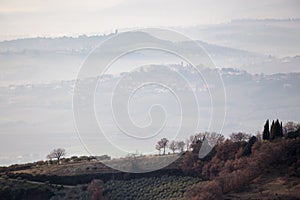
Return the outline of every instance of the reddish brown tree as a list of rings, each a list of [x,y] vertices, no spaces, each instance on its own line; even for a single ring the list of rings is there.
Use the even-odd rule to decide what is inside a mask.
[[[102,200],[103,198],[103,184],[102,180],[96,179],[95,179],[89,184],[88,189],[88,193],[91,200]]]
[[[222,190],[220,186],[219,182],[215,181],[207,181],[188,188],[184,195],[184,198],[190,200],[221,200],[223,199]]]

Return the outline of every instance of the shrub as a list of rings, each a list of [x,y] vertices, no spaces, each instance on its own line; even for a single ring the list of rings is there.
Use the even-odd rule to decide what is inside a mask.
[[[185,193],[184,198],[188,200],[219,200],[223,199],[222,190],[219,183],[216,181],[208,181],[196,185],[189,188],[187,190]]]
[[[94,179],[89,185],[88,188],[88,192],[91,200],[99,200],[103,199],[102,189],[103,187],[103,183],[102,181],[98,179]]]

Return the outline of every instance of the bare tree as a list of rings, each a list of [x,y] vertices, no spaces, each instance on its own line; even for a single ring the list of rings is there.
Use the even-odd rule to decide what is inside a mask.
[[[185,144],[184,141],[179,141],[176,143],[177,149],[180,149],[178,150],[182,153],[184,149]]]
[[[158,142],[156,146],[156,149],[160,151],[162,148],[163,150],[163,155],[165,155],[165,150],[169,142],[169,140],[165,138],[163,138],[159,141]]]
[[[190,149],[190,143],[191,143],[190,139],[186,139],[185,141],[186,145],[186,151],[189,151]]]
[[[201,139],[202,141],[202,137],[200,132],[199,134],[191,135],[189,139],[191,143],[191,145],[195,143],[199,140]]]
[[[137,170],[139,169],[137,157],[142,156],[142,154],[139,155],[138,151],[134,152],[136,153],[131,153],[126,156],[126,158],[129,162],[131,166],[130,167],[131,170]]]
[[[256,137],[258,141],[261,141],[262,139],[262,135],[260,131],[257,131],[256,133]]]
[[[212,146],[222,143],[225,139],[225,137],[221,134],[219,134],[215,132],[206,132],[205,131],[204,136],[208,141],[208,143]],[[250,139],[250,136],[249,137]]]
[[[61,148],[57,148],[59,149],[54,149],[51,153],[47,155],[47,158],[51,160],[51,159],[56,158],[59,164],[59,162],[61,157],[65,156],[66,154],[66,153],[65,149]]]
[[[251,135],[250,134],[242,133],[244,132],[239,132],[237,133],[232,133],[230,136],[230,140],[234,141],[232,142],[237,142],[246,141],[250,139]]]
[[[204,141],[207,142],[210,147],[212,147],[218,144],[219,144],[225,140],[224,136],[215,132],[201,132],[203,133],[198,133],[194,135],[190,136],[190,140],[191,142],[190,147],[192,150],[193,151],[198,151]]]
[[[175,141],[171,141],[171,143],[169,145],[169,149],[171,149],[174,154],[177,149],[178,149],[177,144]]]
[[[189,149],[194,149],[195,146],[200,139],[200,134],[195,134],[197,135],[191,135],[189,139],[190,143],[189,145]]]
[[[162,147],[160,143],[160,141],[156,144],[155,149],[159,151],[159,154],[160,156],[161,152]]]
[[[51,162],[53,158],[54,158],[52,154],[51,156],[51,153],[47,155],[47,160],[48,158]]]
[[[294,132],[298,130],[300,128],[300,124],[298,122],[298,124],[291,121],[289,122],[287,122],[283,127],[284,134],[286,134],[290,132]]]

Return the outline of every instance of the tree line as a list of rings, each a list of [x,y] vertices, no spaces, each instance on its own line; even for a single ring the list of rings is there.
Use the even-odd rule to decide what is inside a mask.
[[[256,140],[267,140],[271,141],[277,138],[287,137],[290,138],[294,138],[298,136],[297,132],[300,128],[300,124],[293,122],[288,122],[283,126],[282,122],[277,119],[272,121],[271,126],[269,124],[269,118],[265,123],[262,135],[259,132],[256,136],[242,132],[232,133],[229,135],[229,139],[234,142],[250,141],[250,143],[245,151],[245,155],[251,151],[251,144],[254,144]],[[172,153],[182,153],[186,150],[187,151],[199,151],[199,145],[196,144],[202,143],[206,138],[212,147],[213,146],[221,142],[225,141],[225,137],[221,134],[218,134],[214,132],[210,133],[211,132],[205,132],[203,133],[199,133],[191,136],[183,142],[183,140],[175,141],[174,140],[170,141],[166,138],[159,140],[155,146],[155,149],[159,151],[159,155],[166,155],[166,149],[170,149]]]
[[[278,165],[286,164],[286,170],[289,175],[293,175],[300,166],[299,151],[300,153],[300,124],[289,122],[284,125],[278,120],[272,122],[270,127],[268,119],[264,125],[262,136],[259,134],[253,136],[243,133],[239,133],[231,134],[229,138],[214,146],[211,152],[204,158],[199,158],[197,152],[191,151],[187,152],[182,158],[180,168],[187,174],[203,177],[206,181],[188,188],[185,194],[185,199],[223,199],[223,194],[241,187],[248,184],[252,180],[263,173],[265,169],[278,168]],[[202,143],[200,141],[197,145],[201,147]]]

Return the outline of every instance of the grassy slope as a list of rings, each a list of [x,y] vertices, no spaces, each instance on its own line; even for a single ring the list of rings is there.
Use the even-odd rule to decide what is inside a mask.
[[[297,176],[289,176],[287,170],[287,166],[282,165],[280,166],[274,167],[267,170],[261,175],[255,179],[248,185],[244,187],[229,193],[225,196],[225,199],[240,199],[244,200],[253,199],[287,199],[291,200],[296,199],[300,199],[300,171],[295,174]]]

